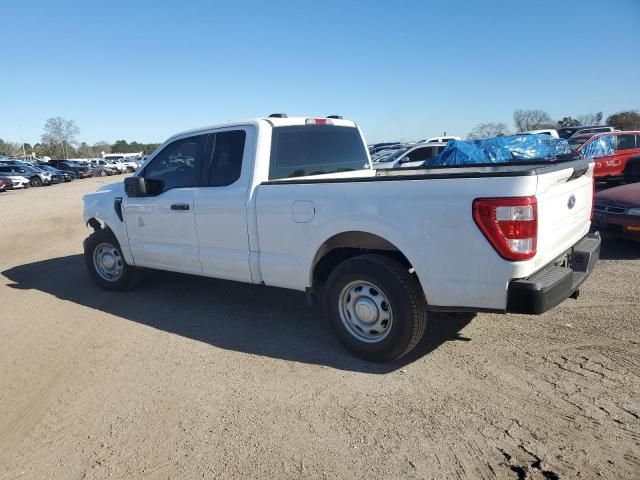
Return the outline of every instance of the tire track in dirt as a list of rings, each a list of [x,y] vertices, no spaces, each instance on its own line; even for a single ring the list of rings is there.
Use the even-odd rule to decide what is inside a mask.
[[[52,358],[47,369],[41,372],[38,378],[31,376],[26,387],[31,387],[29,392],[25,394],[18,391],[14,392],[13,397],[20,400],[20,404],[10,410],[9,414],[0,420],[0,466],[6,466],[12,453],[21,443],[44,416],[51,405],[57,401],[72,382],[73,378],[84,368],[83,361],[94,339],[100,337],[103,333],[102,328],[95,329],[95,324],[75,332],[72,338],[65,339],[64,349],[54,352],[59,358]],[[12,375],[5,382],[6,386],[20,380],[20,371],[14,371]],[[33,387],[34,382],[38,385]]]

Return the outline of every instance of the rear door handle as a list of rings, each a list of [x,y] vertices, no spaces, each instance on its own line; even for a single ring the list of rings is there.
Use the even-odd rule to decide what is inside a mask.
[[[171,206],[171,210],[189,210],[189,205],[184,203],[179,203],[177,204],[172,204]]]

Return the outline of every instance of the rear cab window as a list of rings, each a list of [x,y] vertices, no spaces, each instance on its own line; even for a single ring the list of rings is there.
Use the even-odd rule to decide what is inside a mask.
[[[357,128],[353,127],[328,125],[306,125],[300,126],[273,127],[270,165],[269,180],[361,170],[369,167],[366,147]]]

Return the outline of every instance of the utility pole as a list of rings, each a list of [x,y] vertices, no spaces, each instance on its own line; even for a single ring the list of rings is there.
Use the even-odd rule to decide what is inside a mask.
[[[23,155],[26,159],[26,154],[22,132],[21,122],[19,122],[19,127],[21,143],[22,147]]]

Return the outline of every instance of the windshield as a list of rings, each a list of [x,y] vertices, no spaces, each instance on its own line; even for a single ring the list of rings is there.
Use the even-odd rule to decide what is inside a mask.
[[[578,138],[573,137],[566,140],[568,141],[570,147],[575,151],[576,150],[592,137],[588,137]]]

